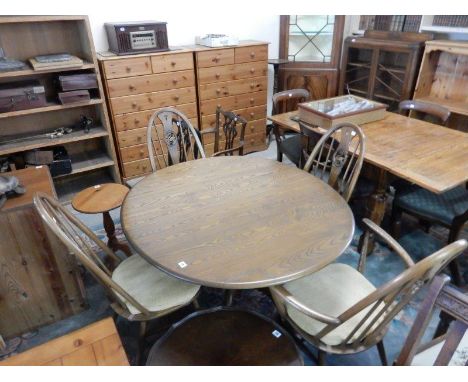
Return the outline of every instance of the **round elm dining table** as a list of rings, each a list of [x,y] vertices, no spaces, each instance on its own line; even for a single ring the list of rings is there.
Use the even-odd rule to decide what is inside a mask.
[[[348,205],[337,192],[325,183],[306,172],[268,159],[247,156],[243,157],[219,157],[195,160],[171,166],[147,176],[132,188],[124,201],[121,211],[121,221],[123,229],[131,245],[150,263],[169,274],[186,281],[206,286],[225,289],[240,289],[261,288],[283,283],[299,278],[317,271],[337,258],[351,242],[354,230],[354,218]]]

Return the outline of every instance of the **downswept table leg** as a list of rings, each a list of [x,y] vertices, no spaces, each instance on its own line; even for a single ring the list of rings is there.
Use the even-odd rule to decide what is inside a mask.
[[[115,251],[119,250],[123,251],[129,258],[132,254],[130,248],[125,243],[120,243],[115,235],[115,225],[108,211],[103,213],[103,223],[108,239],[108,244],[107,242],[108,247]]]
[[[386,203],[387,197],[386,193],[388,180],[387,179],[387,172],[384,170],[379,168],[377,184],[375,189],[369,199],[368,204],[368,218],[378,225],[380,226],[383,220],[385,213]],[[374,234],[366,230],[361,236],[359,241],[358,250],[361,253],[368,255],[371,253],[374,247]]]

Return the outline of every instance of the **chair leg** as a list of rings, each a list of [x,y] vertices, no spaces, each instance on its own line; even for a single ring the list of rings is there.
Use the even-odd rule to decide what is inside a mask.
[[[141,364],[141,360],[144,349],[144,343],[147,327],[147,321],[140,321],[139,325],[138,346],[136,360],[136,365],[140,365]]]
[[[384,344],[382,339],[381,341],[377,343],[377,347],[380,359],[383,366],[388,366],[388,363],[385,349]]]
[[[393,204],[392,208],[391,219],[391,235],[396,239],[400,238],[401,232],[401,223],[402,215],[403,211],[398,207]]]
[[[319,349],[318,352],[318,365],[321,366],[326,366],[326,352],[322,350]]]
[[[232,306],[233,302],[233,300],[235,292],[234,290],[226,290],[225,293],[224,300],[225,306],[230,307],[228,306]]]
[[[452,277],[452,281],[456,286],[461,287],[464,285],[464,281],[461,275],[460,269],[459,268],[457,258],[449,264],[449,269]],[[459,222],[454,222],[451,227],[449,233],[447,244],[449,244],[457,240],[461,230],[464,225],[464,222],[458,223]]]

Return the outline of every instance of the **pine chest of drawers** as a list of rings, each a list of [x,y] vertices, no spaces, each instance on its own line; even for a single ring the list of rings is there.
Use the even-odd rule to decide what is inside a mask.
[[[111,116],[115,142],[117,149],[122,177],[126,180],[148,174],[151,170],[146,141],[146,133],[149,120],[154,112],[161,107],[174,107],[183,112],[191,121],[194,127],[198,129],[198,114],[193,50],[182,49],[168,52],[134,56],[99,56],[106,91],[109,110]],[[163,157],[168,154],[156,150],[156,161],[161,168],[165,166]]]
[[[198,101],[201,130],[215,126],[216,120],[215,116],[217,105],[225,110],[229,110],[244,117],[248,122],[245,134],[245,146],[244,153],[265,150],[265,135],[267,104],[268,72],[268,44],[258,42],[245,42],[236,47],[211,48],[199,47],[195,49],[195,59],[197,75]],[[206,155],[213,155],[213,143],[208,136],[204,141]]]

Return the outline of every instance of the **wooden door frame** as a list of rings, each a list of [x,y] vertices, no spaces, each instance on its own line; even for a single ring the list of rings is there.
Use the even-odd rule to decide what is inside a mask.
[[[304,61],[290,62],[286,65],[294,67],[325,69],[327,68],[339,70],[340,66],[341,52],[342,51],[345,16],[343,15],[335,15],[335,23],[332,47],[332,54],[330,62],[325,63]],[[279,50],[279,59],[288,59],[289,31],[289,21],[290,15],[280,15],[280,27]]]

